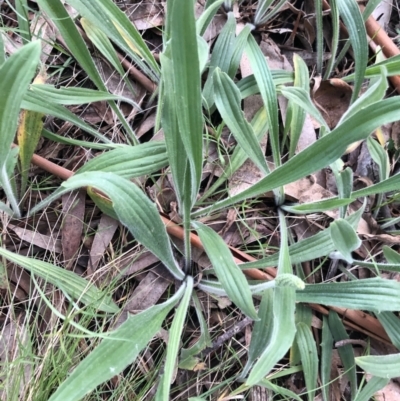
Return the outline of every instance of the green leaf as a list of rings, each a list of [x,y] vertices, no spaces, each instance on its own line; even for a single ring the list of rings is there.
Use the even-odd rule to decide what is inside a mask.
[[[228,247],[217,233],[210,228],[198,222],[193,222],[192,225],[196,229],[201,241],[210,260],[217,276],[228,296],[241,310],[245,314],[253,320],[259,320],[253,303],[249,285],[246,278],[243,273],[235,263],[232,255]]]
[[[234,44],[233,55],[232,53],[229,69],[227,72],[232,79],[236,74],[239,67],[241,58],[242,58],[243,52],[247,43],[251,30],[251,26],[247,23],[237,36]]]
[[[305,289],[296,293],[296,298],[297,302],[304,302],[335,306],[351,309],[355,309],[373,311],[377,313],[384,311],[395,311],[400,310],[400,283],[392,280],[387,280],[379,278],[372,278],[370,279],[363,279],[347,282],[306,285]]]
[[[345,373],[348,378],[350,382],[351,387],[351,391],[353,398],[356,393],[357,389],[357,382],[355,361],[353,349],[350,344],[343,345],[345,346],[338,347],[338,352],[344,367]],[[336,312],[330,311],[328,316],[330,330],[335,341],[335,342],[343,340],[349,339],[345,328],[341,320]]]
[[[53,133],[45,129],[42,129],[42,136],[55,142],[70,145],[82,147],[91,149],[102,150],[108,150],[126,146],[129,146],[127,145],[111,143],[104,144],[106,143],[93,142],[85,141],[61,136]]]
[[[18,30],[24,44],[31,42],[31,37],[30,22],[28,14],[28,0],[16,0],[15,4],[17,17],[18,21]]]
[[[377,318],[382,325],[390,339],[392,343],[396,348],[400,350],[400,321],[399,317],[392,312],[382,312],[377,314]]]
[[[320,345],[321,351],[321,366],[320,370],[322,393],[324,401],[330,401],[329,393],[329,388],[331,380],[330,376],[331,370],[332,357],[333,345],[333,338],[329,328],[328,319],[326,316],[323,316],[322,337],[322,341]]]
[[[241,377],[245,377],[256,360],[266,347],[270,340],[273,326],[273,290],[271,289],[264,292],[262,295],[261,301],[258,313],[259,320],[254,323],[251,339],[248,355],[248,359],[241,375]]]
[[[42,207],[65,193],[83,187],[94,187],[106,195],[111,199],[113,211],[122,224],[126,226],[135,238],[152,252],[156,256],[160,259],[175,277],[182,280],[184,278],[184,274],[178,266],[174,258],[170,242],[164,225],[154,203],[150,201],[144,193],[133,183],[115,174],[106,172],[99,174],[96,172],[85,172],[74,176],[70,178],[62,184],[61,188],[30,211],[30,214],[33,214]]]
[[[56,25],[68,48],[73,56],[88,75],[89,77],[100,90],[107,92],[107,89],[97,69],[86,45],[74,22],[70,17],[64,6],[60,0],[37,0],[40,7]],[[108,103],[118,117],[132,141],[137,142],[135,135],[130,125],[126,120],[120,109],[113,100]],[[103,1],[95,8],[98,9],[103,7],[107,1]],[[107,24],[105,19],[103,22],[103,27]],[[118,9],[115,5],[114,7]]]
[[[164,132],[165,140],[169,162],[174,184],[179,207],[180,210],[184,210],[183,199],[186,191],[191,192],[191,188],[185,189],[186,177],[188,166],[188,159],[181,136],[179,131],[176,106],[173,95],[174,83],[172,60],[168,56],[168,51],[160,55],[162,70],[161,96],[163,100],[161,106],[161,122]]]
[[[41,51],[40,42],[36,41],[24,46],[17,51],[4,62],[0,68],[0,74],[1,78],[0,83],[0,120],[0,181],[2,184],[14,212],[19,216],[19,210],[16,198],[11,188],[5,167],[10,153],[10,148],[14,138],[17,129],[18,121],[22,100],[28,88],[29,83],[33,78],[38,64]]]
[[[250,75],[238,81],[237,86],[240,91],[242,100],[252,95],[259,93],[259,88],[254,75]],[[289,83],[293,83],[294,79],[294,73],[289,71],[281,70],[270,70],[275,86],[282,85]]]
[[[197,34],[202,36],[204,34],[212,19],[224,1],[225,0],[218,0],[204,10],[197,20],[196,23],[196,30]]]
[[[390,263],[396,264],[400,264],[400,254],[391,248],[386,245],[385,244],[382,248],[384,256],[385,256],[386,260]]]
[[[334,162],[342,156],[349,145],[360,140],[367,138],[374,129],[386,123],[398,120],[398,111],[400,107],[400,98],[394,97],[366,107],[344,122],[329,134],[322,137],[316,142],[295,156],[283,165],[277,168],[268,175],[248,189],[230,198],[217,202],[211,206],[199,210],[192,214],[193,218],[231,205],[249,198],[258,196],[266,192],[295,181],[325,167]],[[358,197],[365,190],[356,191]]]
[[[203,119],[201,103],[201,82],[197,44],[197,37],[195,28],[194,7],[193,2],[185,0],[174,0],[172,3],[171,28],[171,58],[173,66],[174,86],[173,98],[175,103],[180,136],[185,148],[190,167],[190,176],[191,194],[185,194],[186,202],[190,208],[195,203],[200,183],[202,173],[203,141]]]
[[[209,197],[228,179],[232,176],[234,172],[238,170],[245,162],[249,158],[241,146],[236,146],[231,156],[230,157],[229,162],[225,167],[223,173],[204,193],[198,201],[198,204],[201,204],[201,202]],[[264,136],[268,129],[267,121],[266,116],[266,111],[264,107],[261,107],[254,117],[251,123],[252,128],[257,139],[259,142]]]
[[[348,205],[354,201],[354,199],[343,199],[331,198],[320,201],[317,201],[308,203],[295,205],[291,206],[292,205],[282,205],[282,209],[289,213],[298,214],[305,214],[316,213],[334,209],[336,209],[344,205]]]
[[[322,6],[322,2],[317,0],[314,1],[315,15],[316,40],[317,56],[316,71],[318,76],[322,75],[323,52],[324,38],[323,21]]]
[[[368,60],[368,49],[367,36],[363,19],[359,7],[355,0],[337,0],[337,4],[339,9],[340,14],[348,31],[354,53],[355,63],[355,74],[354,87],[351,102],[352,103],[356,100],[360,91],[364,78]]]
[[[370,136],[367,140],[367,146],[372,158],[377,165],[379,169],[380,182],[381,181],[388,179],[390,174],[390,163],[388,155],[383,146],[373,139]]]
[[[185,283],[180,288],[176,294],[163,304],[156,305],[136,315],[130,315],[126,321],[114,331],[110,332],[108,338],[104,339],[74,370],[67,379],[50,398],[49,401],[77,401],[81,399],[100,384],[110,379],[124,370],[129,364],[133,363],[139,354],[153,337],[160,329],[163,321],[169,312],[181,297],[186,287]]]
[[[368,268],[374,271],[376,271],[376,269],[385,271],[400,272],[400,263],[384,263],[370,262],[366,262],[359,260],[354,260],[352,265],[357,265],[359,266]]]
[[[317,385],[318,371],[318,362],[317,347],[310,328],[305,323],[301,322],[297,324],[296,342],[299,348],[303,370],[307,391],[307,396],[309,401],[313,401]]]
[[[151,52],[140,34],[124,12],[111,0],[103,0],[95,5],[92,0],[68,0],[68,3],[75,9],[85,18],[98,28],[102,30],[112,41],[134,60],[134,62],[155,82],[159,81],[160,69]]]
[[[339,16],[339,11],[337,5],[337,0],[331,0],[330,3],[331,13],[330,17],[332,26],[332,33],[331,31],[332,41],[330,46],[331,52],[331,56],[327,63],[324,76],[324,80],[327,80],[330,76],[333,69],[334,64],[337,51],[339,42],[340,25]]]
[[[106,59],[119,74],[122,78],[133,94],[135,91],[130,80],[124,70],[119,59],[116,51],[106,34],[97,26],[90,21],[82,17],[80,21],[87,35],[91,41],[102,54]]]
[[[195,344],[189,348],[186,349],[182,348],[178,367],[182,369],[186,369],[193,370],[200,360],[194,356],[198,354],[207,347],[210,347],[212,343],[207,323],[203,315],[202,307],[196,292],[192,292],[192,299],[196,312],[197,318],[199,322],[200,330],[200,336]]]
[[[285,124],[285,133],[290,130],[290,138],[289,157],[293,157],[296,152],[297,145],[302,131],[306,116],[306,110],[303,105],[307,105],[315,111],[317,111],[309,98],[308,91],[309,93],[309,80],[308,67],[298,54],[294,54],[293,58],[295,73],[294,87],[296,87],[305,91],[306,97],[308,97],[307,101],[300,104],[296,104],[293,102],[289,102],[287,116],[287,120]],[[321,125],[325,125],[325,121],[324,123]]]
[[[377,356],[364,356],[355,358],[355,363],[368,373],[381,378],[389,379],[394,378],[399,376],[400,366],[400,354],[389,354],[391,355]]]
[[[148,142],[134,146],[126,146],[109,151],[102,154],[89,161],[75,173],[77,174],[92,171],[112,172],[120,176],[128,179],[145,175],[150,174],[159,170],[168,165],[168,159],[164,142]]]
[[[274,163],[277,167],[281,165],[281,160],[279,138],[278,105],[276,92],[273,77],[263,54],[259,46],[252,35],[249,35],[246,49],[246,53],[248,57],[265,107],[267,112],[267,119],[269,130],[269,138],[271,145]]]
[[[400,55],[396,55],[376,64],[370,66],[366,68],[365,74],[365,78],[369,78],[381,75],[381,68],[382,66],[386,68],[388,76],[400,75]],[[350,81],[354,80],[354,73],[342,78],[342,79],[346,81]]]
[[[0,211],[1,211],[5,213],[9,216],[12,217],[14,213],[13,213],[12,209],[9,208],[5,203],[0,201]]]
[[[365,93],[354,102],[342,116],[340,120],[339,124],[358,112],[364,108],[374,103],[381,101],[385,95],[388,86],[386,70],[382,67],[377,81],[372,85],[368,89]]]
[[[297,87],[288,87],[280,86],[277,90],[291,102],[295,104],[303,110],[311,115],[315,119],[316,119],[321,126],[324,127],[327,132],[331,131],[330,130],[326,122],[319,111],[313,103],[311,99],[308,91],[303,88]],[[303,128],[303,122],[297,129]],[[296,115],[291,118],[294,120]]]
[[[354,199],[362,197],[370,196],[370,195],[393,191],[393,189],[397,187],[400,183],[400,174],[396,174],[391,177],[387,179],[376,184],[371,185],[365,188],[352,192],[351,197]]]
[[[224,121],[231,131],[240,146],[247,155],[265,174],[270,173],[263,153],[251,125],[247,121],[244,116],[243,112],[240,107],[240,95],[237,88],[231,79],[226,73],[222,72],[217,68],[213,74],[215,103]]]
[[[389,378],[371,377],[368,382],[355,397],[354,401],[370,401],[375,394],[389,383]]]
[[[21,107],[24,109],[39,113],[48,114],[66,121],[70,122],[104,143],[113,144],[112,141],[101,134],[95,129],[80,119],[66,108],[63,106],[59,105],[49,102],[45,99],[31,91],[28,91],[23,99]]]
[[[289,252],[292,264],[301,263],[305,261],[316,259],[328,255],[336,249],[331,238],[330,228],[327,228],[310,237],[299,241],[290,246],[289,247]],[[253,262],[244,263],[239,266],[243,269],[252,268],[264,268],[270,266],[276,266],[279,259],[279,252],[272,255]],[[345,219],[354,227],[357,227],[365,206],[362,206],[359,210]]]
[[[55,88],[54,85],[44,84],[35,84],[30,86],[32,91],[42,97],[46,98],[47,101],[63,105],[77,105],[107,100],[123,101],[132,105],[139,110],[141,109],[136,103],[129,99],[122,96],[118,96],[111,94],[106,91],[87,89],[89,88],[71,87],[65,87]]]
[[[358,237],[354,229],[346,220],[342,219],[338,219],[331,223],[330,227],[331,231],[331,237],[336,249],[343,257],[348,263],[352,263],[353,259],[352,258],[351,252],[359,248],[362,242]]]
[[[294,315],[295,309],[295,289],[288,287],[281,288],[277,287],[274,290],[273,315],[274,313],[272,334],[268,344],[251,371],[249,376],[246,381],[246,386],[252,386],[258,384],[270,371],[286,354],[293,342],[296,330]]]
[[[66,270],[52,264],[36,259],[30,258],[13,253],[5,249],[0,247],[0,255],[12,262],[20,266],[39,277],[61,289],[74,299],[102,311],[112,313],[118,312],[119,309],[116,304],[112,301],[111,297],[107,295],[90,282],[74,273],[72,271]]]
[[[278,210],[280,233],[280,246],[279,255],[277,276],[277,280],[281,279],[280,276],[284,275],[284,279],[283,284],[289,278],[290,287],[295,289],[295,283],[291,283],[292,280],[290,277],[292,276],[292,264],[290,259],[290,255],[288,245],[288,232],[285,215],[281,209]]]
[[[274,394],[279,394],[285,396],[284,400],[285,399],[293,399],[298,401],[302,401],[302,400],[297,394],[290,390],[284,387],[279,386],[266,379],[262,379],[258,384],[259,385],[273,391]],[[285,397],[290,397],[288,398]]]
[[[228,16],[228,20],[219,34],[214,46],[209,64],[209,68],[208,77],[203,90],[203,98],[207,109],[212,110],[214,105],[213,78],[213,74],[216,68],[218,68],[223,72],[228,73],[231,63],[235,47],[235,41],[236,20],[233,13],[229,11]]]
[[[264,0],[258,2],[257,7],[256,13],[254,17],[254,23],[256,26],[264,24],[270,19],[277,13],[278,13],[281,8],[284,4],[286,0],[279,0],[276,4],[272,5],[273,1],[274,0]],[[272,8],[271,10],[269,9]]]
[[[169,333],[169,340],[167,346],[167,350],[166,359],[164,367],[164,373],[161,378],[161,382],[156,395],[156,401],[169,401],[170,397],[170,386],[173,376],[181,339],[183,329],[193,289],[193,279],[191,276],[187,276],[186,283],[186,287],[181,301],[175,313]]]

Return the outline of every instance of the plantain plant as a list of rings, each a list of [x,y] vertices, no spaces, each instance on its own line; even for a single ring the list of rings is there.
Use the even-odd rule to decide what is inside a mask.
[[[255,323],[246,365],[232,380],[237,382],[232,397],[258,384],[276,393],[299,399],[297,395],[276,385],[268,375],[290,350],[293,363],[301,361],[310,400],[314,399],[319,371],[324,399],[328,399],[330,356],[334,342],[346,338],[346,331],[335,311],[324,318],[320,362],[311,328],[311,304],[375,312],[395,346],[399,348],[398,334],[399,320],[393,312],[400,311],[400,283],[379,277],[382,271],[400,271],[399,255],[389,248],[385,253],[387,263],[354,260],[352,252],[362,245],[356,231],[366,204],[351,214],[348,205],[367,196],[398,192],[400,175],[389,175],[387,151],[370,136],[379,126],[399,120],[399,96],[384,99],[388,76],[400,73],[398,57],[367,67],[368,50],[363,18],[355,0],[331,1],[336,34],[340,16],[347,28],[355,57],[354,89],[351,106],[337,126],[330,130],[309,96],[309,73],[303,61],[295,55],[294,73],[270,69],[252,33],[277,13],[284,2],[259,1],[254,21],[236,35],[236,18],[229,11],[232,1],[208,1],[202,15],[196,20],[193,0],[168,0],[160,65],[134,26],[113,1],[104,0],[95,4],[90,0],[37,0],[40,11],[55,24],[69,52],[97,89],[56,87],[33,79],[40,68],[40,42],[25,33],[24,45],[1,64],[0,99],[0,183],[7,201],[0,203],[0,212],[21,219],[21,202],[28,181],[27,168],[40,134],[54,141],[64,140],[42,127],[41,117],[49,115],[72,123],[97,140],[93,146],[106,152],[87,163],[42,202],[27,210],[27,216],[33,216],[56,199],[73,190],[86,188],[99,208],[125,226],[136,240],[156,256],[175,278],[176,290],[166,301],[128,318],[118,329],[101,334],[101,343],[79,362],[62,382],[54,386],[50,401],[68,401],[88,399],[97,386],[113,378],[135,361],[172,313],[165,359],[159,370],[155,400],[169,400],[176,365],[185,366],[211,342],[197,296],[199,291],[228,297],[243,314]],[[163,131],[164,141],[141,143],[119,108],[118,101],[127,99],[110,94],[97,69],[80,31],[65,5],[75,8],[81,25],[95,47],[117,72],[122,73],[114,45],[125,52],[158,88],[157,123]],[[201,218],[261,196],[269,191],[273,192],[279,225],[280,251],[252,262],[238,264],[227,245],[215,231],[202,222]],[[48,262],[20,255],[1,247],[0,256],[61,289],[75,306],[90,307],[113,316],[119,309],[109,292],[72,272]],[[342,349],[341,356],[351,382],[352,399],[364,400],[387,383],[387,379],[398,375],[400,355],[354,357],[351,346]],[[184,247],[179,261],[155,204],[132,179],[156,173],[164,168],[171,174],[184,234]],[[202,187],[202,175],[209,143],[206,124],[217,119],[227,127],[237,143],[223,174],[204,194]],[[324,258],[338,259],[376,271],[376,277],[337,283],[306,284],[299,263]],[[335,173],[339,196],[316,202],[293,204],[287,202],[284,186],[328,167]],[[353,190],[350,172],[344,169],[341,158],[352,144],[365,140],[381,168],[379,182],[360,190]],[[125,144],[117,144],[69,111],[67,106],[92,102],[106,100],[117,116],[126,136]],[[338,217],[326,228],[306,239],[293,243],[287,217],[293,214],[307,215],[338,209]],[[221,196],[217,192],[248,158],[254,163],[263,175],[259,181],[238,194]],[[182,349],[181,340],[186,318],[192,303],[201,323],[201,337],[192,348]],[[198,270],[192,259],[191,235],[196,232],[213,268],[194,285]],[[319,140],[300,152],[295,151],[307,113],[321,124]],[[228,11],[226,24],[216,42],[211,55],[209,46],[202,36],[221,5]],[[242,109],[242,100],[254,94],[261,94],[263,105],[252,121],[248,122]],[[275,267],[277,276],[271,281],[253,283],[246,276],[246,270]],[[254,74],[239,81],[235,78],[242,53],[248,56]],[[288,99],[289,108],[284,128],[280,127],[278,94]],[[274,168],[269,164],[258,142],[267,131]],[[356,365],[374,376],[361,390],[356,379]],[[19,187],[14,175],[19,160],[23,184]],[[360,96],[360,89],[365,79],[370,79],[370,89]],[[29,30],[29,22],[21,15],[21,29]],[[26,10],[27,2],[16,0],[19,10]],[[284,153],[286,134],[289,138],[288,157]],[[18,147],[11,148],[18,128]],[[327,75],[332,71],[334,56],[327,66]],[[85,147],[92,144],[77,140],[74,144]],[[20,111],[25,115],[17,124]]]

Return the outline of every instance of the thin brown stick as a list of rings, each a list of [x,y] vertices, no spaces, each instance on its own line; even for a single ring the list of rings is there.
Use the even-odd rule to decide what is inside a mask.
[[[145,75],[135,67],[124,57],[121,54],[117,53],[118,57],[121,62],[122,65],[127,72],[136,80],[148,91],[152,94],[156,91],[157,87],[158,86],[154,83]]]

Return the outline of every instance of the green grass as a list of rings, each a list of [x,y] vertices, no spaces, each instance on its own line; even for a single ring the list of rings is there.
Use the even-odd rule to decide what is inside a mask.
[[[193,3],[187,0],[168,1],[163,26],[140,32],[113,0],[66,0],[67,8],[60,0],[16,1],[17,19],[10,23],[11,7],[5,3],[1,35],[23,40],[11,54],[0,41],[0,119],[1,307],[4,339],[8,330],[18,328],[8,355],[0,352],[2,398],[9,400],[87,401],[132,399],[145,400],[225,400],[249,396],[260,385],[276,400],[327,398],[339,379],[330,377],[331,355],[337,341],[353,338],[369,342],[369,334],[399,347],[400,284],[386,273],[400,271],[398,247],[398,145],[382,136],[379,127],[399,120],[400,97],[388,94],[388,77],[400,74],[398,57],[375,63],[370,56],[363,21],[377,3],[372,1],[363,16],[355,0],[330,1],[331,14],[322,18],[322,10],[317,9],[316,38],[317,72],[328,78],[346,67],[339,52],[339,20],[347,28],[355,68],[344,79],[355,83],[350,107],[331,131],[310,94],[311,69],[295,54],[293,71],[271,70],[259,45],[260,32],[281,20],[277,17],[294,18],[282,1],[258,0],[254,9],[245,1],[209,1],[196,20]],[[352,401],[366,401],[400,371],[400,354],[355,356],[352,343],[338,349]],[[124,97],[115,95],[96,67],[94,55],[133,89],[131,79],[120,64],[118,54],[127,58],[157,89],[143,98],[133,91]],[[379,176],[359,190],[347,154],[352,144],[365,141]],[[309,189],[304,203],[288,194],[288,186],[319,173],[330,174],[338,192],[325,199],[316,198]],[[64,194],[86,189],[82,229],[67,226],[63,206]],[[256,172],[260,179],[238,194],[228,195],[236,173],[243,171],[245,163],[251,163],[250,175]],[[57,252],[19,234],[9,224],[62,241],[63,252]],[[307,114],[319,122],[318,139],[301,151],[298,143]],[[58,41],[30,31],[32,17],[51,19],[58,36]],[[323,63],[323,25],[329,17],[332,27],[331,60]],[[219,15],[227,17],[212,47],[202,36]],[[243,101],[260,94],[262,104],[250,122]],[[67,235],[80,238],[73,261],[64,260]],[[102,257],[95,272],[90,265],[90,251],[108,235],[99,251]],[[116,232],[98,228],[106,214],[118,221]],[[239,62],[245,53],[254,75],[242,78]],[[225,242],[225,226],[231,224],[235,249]],[[138,138],[137,128],[153,119],[146,134]],[[278,95],[288,99],[287,113],[278,107]],[[49,161],[46,166],[29,168],[39,162],[33,151]],[[41,43],[51,43],[50,58],[44,58]],[[367,221],[380,235],[364,235]],[[249,21],[241,34],[236,34],[237,23]],[[297,390],[287,384],[291,380],[301,384]],[[94,113],[105,111],[112,122]],[[259,144],[268,135],[266,151]],[[368,383],[364,379],[367,372],[374,376]],[[119,265],[125,254],[131,259]],[[147,251],[154,255],[146,263]],[[138,309],[128,310],[131,301]],[[145,297],[138,298],[143,285]]]

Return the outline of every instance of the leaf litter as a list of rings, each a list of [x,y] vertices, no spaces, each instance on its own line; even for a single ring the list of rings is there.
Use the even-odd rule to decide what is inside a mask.
[[[69,195],[63,195],[62,204],[54,204],[40,213],[51,225],[51,235],[40,234],[40,225],[31,224],[33,230],[14,220],[8,226],[18,237],[12,236],[3,226],[3,245],[20,244],[14,247],[18,252],[53,261],[67,269],[79,260],[80,272],[84,277],[94,277],[97,282],[109,283],[118,278],[120,282],[114,296],[123,307],[122,315],[116,321],[122,323],[128,313],[137,313],[163,301],[173,282],[167,271],[150,252],[143,252],[130,234],[97,208],[83,190],[73,205],[67,206]],[[317,57],[314,49],[316,38],[315,20],[302,10],[297,1],[296,6],[288,4],[265,25],[260,27],[259,43],[271,69],[293,71],[290,61],[293,53],[301,55],[313,71]],[[240,263],[251,260],[252,253],[261,242],[267,254],[279,249],[279,237],[276,218],[271,219],[271,198],[266,194],[251,207],[229,209],[218,216],[219,224],[207,222],[229,244],[251,256],[246,259],[235,258]],[[202,362],[205,368],[195,375],[191,374],[183,380],[185,372],[177,369],[175,399],[186,399],[210,391],[215,385],[233,377],[246,361],[245,346],[249,345],[248,332],[244,330],[232,334],[221,346],[222,350],[214,349]],[[60,74],[54,82],[62,84],[68,81],[70,86],[91,85],[83,79],[84,74],[77,63],[57,47],[48,45],[54,38],[53,28],[40,19],[37,23],[45,46],[41,59]],[[343,80],[334,78],[322,82],[314,94],[313,99],[332,130],[350,105],[351,89]],[[128,5],[119,4],[157,55],[159,51],[159,27],[164,25],[164,3],[156,1]],[[244,317],[234,305],[226,305],[221,297],[200,292],[202,311],[214,341]],[[327,169],[314,176],[310,176],[285,186],[285,192],[292,202],[308,203],[337,196],[337,188],[329,183],[332,172]],[[116,117],[105,101],[87,108],[70,108],[75,114],[94,125],[99,132],[112,136],[116,143],[128,143],[125,135],[118,125]],[[358,255],[366,259],[371,253],[379,263],[385,260],[381,256],[382,244],[388,244],[398,251],[398,236],[376,230],[376,219],[363,217],[358,228],[365,250]],[[374,318],[362,312],[342,310],[343,320],[351,337],[367,339],[365,332],[376,335],[382,341],[389,341]],[[80,149],[72,145],[55,145],[49,140],[42,138],[40,154],[53,163],[71,170],[76,170]],[[174,203],[173,186],[164,186],[166,171],[161,171],[157,181],[152,177],[140,182],[143,190],[163,200],[156,203],[161,213],[174,215]],[[298,241],[305,233],[316,233],[328,227],[337,214],[330,211],[294,219],[292,231]],[[248,160],[227,180],[231,196],[260,180],[261,174],[252,161]],[[121,105],[124,116],[138,129],[138,136],[144,143],[157,133],[152,130],[158,126],[156,113],[145,117],[138,111]],[[366,145],[349,153],[347,161],[359,178],[369,177],[368,186],[378,178],[370,174],[365,165],[374,166]],[[350,388],[343,376],[343,365],[338,356],[332,359],[331,396],[350,399]],[[30,179],[37,181],[38,189],[29,195],[33,204],[50,194],[46,186],[60,183],[55,177],[36,168],[31,171]],[[18,301],[27,303],[33,283],[25,272],[24,280],[16,280],[13,274],[9,273],[7,291],[2,290],[2,296],[24,294]],[[85,141],[93,140],[89,135],[57,119],[46,119],[46,127],[53,127],[58,134]],[[307,115],[297,150],[298,153],[316,141],[316,132],[320,127]],[[341,260],[336,278],[338,282],[351,280],[355,277],[374,277],[370,270],[346,266]],[[203,36],[211,46],[225,24],[227,13],[222,7]],[[287,374],[287,378],[273,382],[304,397],[304,377],[298,373]],[[134,101],[142,107],[151,110],[155,105],[151,98],[153,94],[133,79],[132,84],[135,88]],[[200,336],[198,317],[191,313],[184,328],[183,343],[195,342]],[[249,121],[262,105],[258,96],[244,99],[243,111]],[[11,54],[22,45],[17,34],[2,35],[7,53]],[[323,275],[316,270],[325,261],[313,261],[307,266],[304,261],[301,268],[315,280],[323,280]],[[201,267],[199,276],[210,274],[210,263],[201,249],[192,259]],[[109,79],[102,75],[108,89],[112,94],[124,87],[125,95],[133,96],[123,85],[120,77]],[[235,12],[246,23],[254,11],[254,4],[245,1]],[[268,399],[273,390],[257,386],[249,394],[249,399],[259,400]],[[342,77],[352,68],[350,55],[336,67],[335,74]],[[155,339],[149,346],[147,354],[151,359],[160,360],[160,346]],[[1,6],[9,24],[16,24],[12,9],[5,2]],[[248,59],[242,58],[240,66],[241,78],[251,75]],[[286,120],[287,107],[285,98],[279,97],[279,104],[282,122]],[[398,216],[396,193],[390,193],[395,202],[389,204],[391,216]],[[99,69],[104,72],[109,67],[103,56],[97,55]],[[214,392],[212,399],[228,399],[223,388]],[[391,129],[394,149],[398,149],[396,122]],[[271,154],[266,135],[260,142],[264,153]],[[144,387],[142,399],[150,399],[155,392]],[[212,174],[204,175],[203,180],[212,180],[219,176],[215,169]],[[204,10],[204,2],[196,2],[197,16]],[[9,316],[17,313],[20,318],[24,316],[21,310],[14,311],[9,305]],[[387,400],[392,390],[385,386],[381,391]],[[50,323],[46,330],[52,330],[60,323],[56,320]],[[392,158],[391,172],[397,168],[397,158]],[[7,331],[13,329],[11,324],[2,319]],[[64,261],[54,254],[60,253],[61,244]],[[229,161],[229,146],[223,160]],[[238,386],[232,382],[228,386],[232,391]],[[281,361],[283,368],[291,360],[285,359]],[[232,141],[230,134],[225,132],[225,140]],[[209,163],[218,164],[219,158],[213,158]],[[324,61],[333,56],[326,51]],[[375,207],[374,199],[370,199],[370,208]],[[361,316],[371,325],[363,325]],[[319,332],[314,329],[314,335],[318,341]],[[10,360],[18,360],[15,351]],[[55,291],[48,284],[47,291]],[[174,240],[176,247],[180,248],[178,241]],[[93,236],[93,241],[83,238]],[[60,216],[66,213],[62,223]],[[394,222],[394,231],[399,230]],[[359,203],[353,210],[361,208]],[[99,280],[100,275],[108,279]]]

